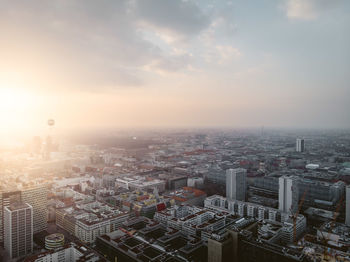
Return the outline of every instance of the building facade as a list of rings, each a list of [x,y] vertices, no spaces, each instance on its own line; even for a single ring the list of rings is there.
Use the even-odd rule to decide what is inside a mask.
[[[31,205],[24,203],[18,202],[4,208],[4,244],[5,248],[9,255],[11,259],[23,256],[29,254],[33,251],[33,209]]]
[[[346,222],[345,220],[346,225],[350,226],[350,186],[347,186],[346,189]]]
[[[13,203],[20,202],[21,198],[21,192],[19,191],[12,191],[10,192],[0,192],[0,243],[3,244],[4,242],[4,209],[7,205],[8,206]]]
[[[304,152],[305,148],[305,146],[304,139],[302,139],[298,138],[297,140],[296,138],[296,152]]]
[[[118,229],[122,224],[125,221],[129,218],[129,212],[123,211],[98,201],[91,201],[93,202],[83,203],[79,205],[61,208],[56,209],[56,224],[64,229],[85,243],[94,243],[97,237],[103,234],[105,234]]]
[[[72,242],[68,244],[54,250],[45,251],[45,252],[29,257],[24,260],[26,262],[61,262],[82,261],[87,262],[104,261],[101,257],[91,250],[88,249],[84,246]]]
[[[245,201],[246,193],[246,170],[242,168],[238,168],[234,169],[228,169],[226,172],[226,197],[230,199],[236,200]]]
[[[279,209],[283,212],[287,213],[291,211],[294,212],[297,210],[298,206],[298,187],[297,182],[294,178],[283,176],[279,178],[279,197],[278,195],[279,203]]]
[[[29,188],[22,190],[21,195],[21,200],[26,203],[30,204],[33,208],[33,222],[34,220],[33,229],[33,234],[43,231],[47,229],[47,207],[48,199],[47,201],[48,190],[46,185],[40,185],[42,186],[38,186]]]

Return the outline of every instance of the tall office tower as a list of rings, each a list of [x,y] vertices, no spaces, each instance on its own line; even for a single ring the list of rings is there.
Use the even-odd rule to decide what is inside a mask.
[[[23,256],[32,253],[33,249],[33,211],[32,207],[28,204],[19,202],[6,206],[4,209],[4,245],[6,250],[9,254],[11,259]]]
[[[21,198],[22,202],[30,204],[33,208],[33,216],[34,226],[33,230],[34,234],[43,231],[47,229],[47,205],[48,201],[47,200],[48,190],[46,185],[41,185],[39,186],[23,189],[21,193]]]
[[[296,141],[296,152],[304,152],[305,148],[304,139],[297,138]]]
[[[3,245],[4,241],[4,209],[7,205],[8,206],[13,203],[19,202],[21,199],[21,192],[19,191],[12,191],[10,192],[0,192],[0,242],[1,244],[0,245]]]
[[[350,226],[350,185],[346,187],[346,204],[345,202],[346,208],[346,219],[345,221],[346,225]]]
[[[230,169],[226,170],[226,197],[230,199],[235,200],[245,201],[246,193],[246,169],[241,168],[238,168],[234,169]]]
[[[297,211],[299,198],[297,180],[295,179],[296,178],[283,176],[279,178],[279,210],[286,213],[292,211],[293,213]]]

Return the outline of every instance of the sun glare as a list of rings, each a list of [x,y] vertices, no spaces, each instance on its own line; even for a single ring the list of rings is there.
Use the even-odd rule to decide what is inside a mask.
[[[3,116],[5,110],[7,114],[11,114],[11,111],[17,111],[26,110],[33,105],[33,101],[34,97],[28,90],[30,90],[29,84],[25,80],[20,74],[12,72],[2,72],[0,75],[0,109]]]
[[[29,94],[24,91],[17,88],[8,88],[0,87],[0,109],[3,110],[13,110],[17,111],[18,109],[25,108],[31,103],[31,99]]]
[[[36,96],[26,88],[18,85],[18,81],[4,81],[4,79],[0,79],[0,127],[1,125],[0,135],[3,136],[6,134],[20,133],[24,131],[27,127],[29,123],[35,115],[35,107],[37,103]]]

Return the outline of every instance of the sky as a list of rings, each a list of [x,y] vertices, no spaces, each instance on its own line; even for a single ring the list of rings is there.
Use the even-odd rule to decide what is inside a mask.
[[[242,127],[350,128],[350,15],[350,0],[258,0],[254,1],[174,0],[68,0],[36,1],[0,0],[0,117],[2,138],[17,133],[33,133],[46,128],[47,119],[52,118],[56,120],[56,128],[81,129],[116,127]]]

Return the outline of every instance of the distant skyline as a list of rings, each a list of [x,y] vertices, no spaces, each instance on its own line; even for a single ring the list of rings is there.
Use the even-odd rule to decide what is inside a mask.
[[[11,135],[45,130],[47,118],[55,118],[58,128],[66,129],[128,127],[230,127],[234,128],[251,127],[333,128],[350,128],[350,33],[350,0],[295,0],[219,1],[199,0],[195,1],[165,0],[75,1],[32,1],[0,0],[0,115],[2,140]]]

